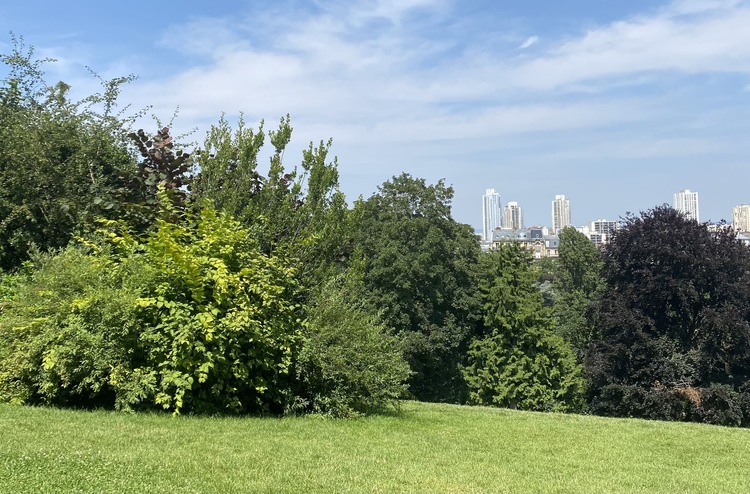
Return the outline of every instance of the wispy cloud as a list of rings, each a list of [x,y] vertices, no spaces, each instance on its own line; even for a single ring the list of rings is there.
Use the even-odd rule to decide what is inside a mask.
[[[191,60],[188,67],[165,76],[150,76],[134,86],[128,97],[156,105],[156,113],[167,114],[180,105],[182,120],[199,126],[214,121],[220,112],[245,112],[248,119],[273,118],[291,112],[301,141],[334,136],[343,161],[376,167],[385,178],[402,170],[407,163],[429,162],[440,176],[451,176],[450,163],[464,159],[466,143],[485,153],[476,159],[493,162],[493,155],[516,152],[504,146],[511,141],[529,146],[549,146],[545,153],[535,153],[536,159],[564,161],[585,153],[622,160],[677,159],[714,152],[732,137],[699,135],[734,118],[732,105],[720,115],[709,112],[712,99],[732,91],[747,98],[750,75],[750,1],[678,0],[649,13],[623,19],[579,32],[544,33],[544,44],[520,26],[513,32],[495,34],[477,43],[467,19],[454,20],[458,5],[447,0],[326,1],[294,16],[265,11],[222,18],[195,18],[191,23],[164,35],[162,43]],[[702,102],[691,93],[691,77],[728,78],[717,90],[701,94]],[[575,143],[552,135],[589,135],[598,142]],[[381,150],[378,156],[361,156],[366,146]],[[641,132],[625,138],[617,133],[626,128]],[[701,121],[704,130],[689,128],[688,121]]]
[[[534,45],[539,41],[539,37],[537,36],[529,36],[519,47],[519,49],[526,49]]]

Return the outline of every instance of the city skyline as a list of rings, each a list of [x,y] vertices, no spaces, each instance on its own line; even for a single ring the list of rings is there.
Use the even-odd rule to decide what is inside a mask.
[[[524,221],[521,228],[537,226],[549,227],[550,233],[556,233],[554,218],[555,205],[559,201],[564,201],[566,205],[568,221],[567,225],[573,226],[577,228],[590,228],[599,233],[609,234],[613,224],[624,218],[625,214],[615,217],[600,215],[578,221],[573,219],[571,211],[575,208],[570,205],[570,199],[564,194],[555,194],[555,198],[552,202],[552,218],[546,222],[533,221],[533,222]],[[695,217],[697,221],[701,222],[699,192],[689,189],[684,189],[673,194],[671,203],[664,202],[654,204],[654,206],[668,205],[691,216]],[[750,204],[741,203],[729,208],[729,214],[725,215],[722,219],[733,226],[742,221],[743,228],[750,228]],[[502,226],[508,228],[506,219],[507,213],[507,206],[503,211],[503,219]],[[520,201],[512,201],[507,204],[513,204],[521,211]],[[500,193],[493,189],[486,189],[497,194],[499,199]],[[717,223],[721,220],[703,220]],[[750,231],[741,228],[740,231]],[[634,214],[638,211],[629,211]]]
[[[590,0],[509,2],[441,0],[318,2],[287,0],[276,2],[183,2],[167,16],[141,14],[153,5],[139,0],[102,6],[91,0],[56,2],[32,0],[4,4],[0,32],[21,34],[40,58],[51,57],[59,61],[44,66],[50,85],[61,79],[71,86],[70,97],[84,97],[102,89],[88,67],[105,79],[133,74],[140,77],[123,88],[120,108],[131,104],[128,114],[147,109],[136,125],[154,133],[157,127],[150,114],[167,123],[179,107],[172,126],[175,136],[198,129],[183,140],[201,142],[207,129],[223,115],[234,125],[242,112],[247,125],[254,127],[264,118],[266,131],[288,113],[295,131],[283,159],[287,167],[298,166],[309,143],[332,138],[331,157],[338,156],[341,187],[349,200],[372,195],[383,182],[406,171],[433,184],[442,178],[454,188],[453,215],[459,221],[481,229],[476,204],[490,177],[499,177],[499,191],[522,205],[526,224],[549,223],[549,199],[562,190],[573,200],[572,221],[575,225],[599,217],[616,218],[670,202],[675,191],[688,187],[700,188],[702,220],[731,220],[733,206],[749,202],[746,179],[750,165],[750,142],[746,138],[750,101],[750,0],[634,0],[627,2],[594,2]],[[11,39],[0,35],[0,53],[10,53]],[[264,150],[259,160],[267,165],[270,150]]]

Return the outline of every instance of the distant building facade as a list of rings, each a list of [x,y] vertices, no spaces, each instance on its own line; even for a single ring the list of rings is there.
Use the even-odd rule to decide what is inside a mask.
[[[564,228],[571,225],[570,202],[565,195],[556,195],[554,200],[552,203],[552,233],[557,234]]]
[[[615,233],[621,226],[621,222],[602,219],[598,219],[591,222],[590,225],[579,228],[576,229],[582,233],[593,242],[596,246],[604,245],[610,242]]]
[[[551,257],[555,258],[559,256],[559,238],[555,235],[548,234],[547,229],[542,227],[534,227],[527,229],[518,229],[502,228],[495,230],[490,248],[494,249],[498,249],[508,242],[520,242],[524,248],[530,251],[535,259]]]
[[[750,232],[750,204],[737,205],[737,206],[733,208],[732,221],[732,226],[736,231],[746,233]]]
[[[673,194],[673,208],[682,213],[689,218],[700,222],[698,193],[690,190],[689,188]]]
[[[482,198],[483,238],[487,242],[491,242],[494,230],[502,226],[501,206],[500,195],[493,189],[486,189],[486,191]]]
[[[514,230],[523,229],[523,222],[522,209],[518,203],[511,201],[507,205],[504,209],[503,222],[503,226],[510,229]]]

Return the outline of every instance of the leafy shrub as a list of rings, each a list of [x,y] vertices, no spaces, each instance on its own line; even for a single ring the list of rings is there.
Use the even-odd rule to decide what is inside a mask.
[[[610,384],[601,388],[596,396],[590,403],[590,409],[594,414],[614,416],[629,417],[657,420],[663,420],[682,421],[690,418],[693,405],[689,396],[679,389],[660,387],[648,389],[639,386],[620,384]]]
[[[694,413],[697,420],[712,424],[720,425],[741,426],[743,421],[743,396],[728,385],[712,384],[711,386],[702,389],[700,395],[700,404],[696,408]]]
[[[108,246],[92,245],[93,253],[71,247],[57,256],[45,257],[27,283],[23,283],[0,319],[0,398],[12,401],[69,405],[115,406],[120,409],[135,407],[158,407],[174,411],[206,411],[243,412],[281,409],[282,394],[280,377],[288,372],[301,327],[300,308],[295,302],[297,289],[292,270],[280,259],[261,254],[249,232],[228,216],[207,207],[175,224],[159,219],[153,231],[143,241],[130,236],[116,223],[109,221]]]
[[[91,256],[75,248],[69,248],[56,255],[41,255],[34,260],[35,268],[28,278],[21,281],[0,317],[0,398],[11,401],[82,406],[99,405],[111,400],[114,390],[109,380],[110,371],[128,364],[128,350],[133,350],[133,340],[137,338],[136,301],[140,291],[139,284],[147,282],[147,272],[132,265],[135,261],[115,265],[104,256]]]
[[[411,373],[403,355],[403,346],[398,338],[387,331],[361,303],[353,301],[347,286],[342,286],[334,281],[326,284],[318,293],[310,307],[308,326],[304,333],[304,341],[298,363],[298,374],[309,406],[313,411],[336,416],[346,416],[383,410],[405,395],[407,388],[406,382]]]

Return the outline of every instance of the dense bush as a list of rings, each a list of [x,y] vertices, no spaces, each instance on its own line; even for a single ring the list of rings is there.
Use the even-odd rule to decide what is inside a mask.
[[[379,323],[377,317],[368,312],[362,302],[355,299],[350,287],[333,280],[319,290],[310,307],[308,324],[304,332],[303,346],[297,364],[297,372],[303,387],[302,396],[313,411],[335,416],[346,416],[383,410],[405,396],[407,389],[406,382],[411,373],[403,355],[403,343]]]
[[[45,80],[43,69],[45,60],[34,60],[33,50],[25,47],[21,38],[11,36],[11,53],[0,53],[0,269],[15,269],[28,258],[31,251],[64,248],[75,234],[86,231],[96,217],[108,216],[111,212],[101,199],[123,185],[121,173],[133,169],[134,163],[125,143],[125,129],[130,122],[117,110],[117,97],[122,85],[130,81],[130,76],[102,82],[102,91],[77,101],[70,98],[70,87],[63,82],[53,83]]]
[[[0,319],[0,396],[5,400],[78,406],[157,407],[169,410],[239,412],[281,409],[283,392],[280,377],[288,372],[301,328],[300,307],[294,303],[297,289],[292,272],[279,259],[261,254],[248,231],[226,215],[206,207],[174,224],[160,219],[151,234],[141,241],[117,229],[119,224],[110,222],[106,246],[91,244],[92,252],[72,247],[55,256],[43,256],[29,281],[23,282]]]

